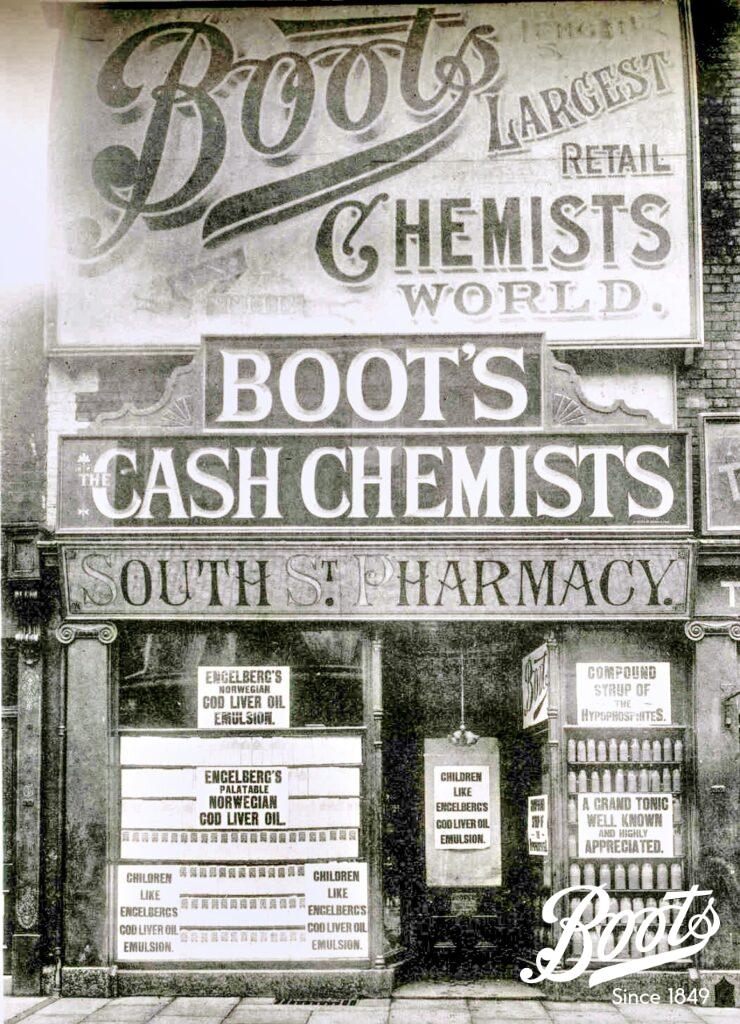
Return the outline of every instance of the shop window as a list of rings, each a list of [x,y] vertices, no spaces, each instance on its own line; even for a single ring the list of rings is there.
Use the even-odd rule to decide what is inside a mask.
[[[120,648],[119,673],[119,726],[130,728],[197,728],[197,679],[199,666],[289,666],[291,673],[291,727],[310,725],[339,726],[360,725],[363,720],[361,633],[356,630],[318,627],[301,629],[291,624],[199,625],[193,628],[169,626],[153,628],[133,626],[123,630]]]

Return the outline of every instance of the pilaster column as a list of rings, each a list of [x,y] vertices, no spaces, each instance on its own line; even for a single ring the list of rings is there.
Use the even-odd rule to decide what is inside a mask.
[[[110,958],[112,945],[108,931],[108,879],[110,818],[111,720],[110,695],[110,646],[118,636],[115,624],[97,623],[65,623],[56,632],[57,640],[67,647],[66,660],[65,864],[63,894],[64,935],[63,962],[66,967],[106,965]]]
[[[552,871],[551,883],[553,893],[567,885],[567,829],[565,807],[567,800],[564,796],[567,792],[563,767],[562,742],[564,719],[564,696],[562,691],[560,663],[560,647],[557,633],[553,630],[547,638],[549,683],[547,735],[550,783],[549,790],[550,835],[551,847],[550,860]]]
[[[41,847],[40,817],[41,779],[41,734],[43,665],[39,631],[27,625],[19,635],[18,662],[17,774],[15,905],[16,926],[12,942],[13,994],[24,995],[38,994],[40,990],[41,953],[40,914],[40,869]]]
[[[382,641],[375,629],[369,638],[365,638],[363,647],[364,711],[366,734],[365,774],[366,778],[366,800],[365,813],[367,833],[366,851],[368,863],[369,904],[369,952],[372,965],[376,967],[384,967],[383,885],[382,756],[382,725],[383,711],[382,688]]]
[[[38,543],[41,535],[37,525],[20,524],[6,530],[6,576],[11,596],[8,612],[14,618],[17,666],[16,801],[16,824],[14,842],[14,899],[10,906],[15,917],[10,957],[14,995],[35,995],[41,992],[41,965],[43,953],[41,927],[41,842],[42,703],[44,680],[44,668],[42,646],[42,577]]]
[[[738,781],[740,686],[737,644],[740,639],[740,620],[702,620],[689,621],[685,627],[686,636],[696,643],[694,663],[694,725],[697,779],[698,850],[695,857],[698,885],[714,891],[716,906],[722,926],[703,952],[702,961],[705,968],[726,968],[736,966],[732,938],[740,929],[740,883],[734,858],[737,847],[740,816],[740,795]]]

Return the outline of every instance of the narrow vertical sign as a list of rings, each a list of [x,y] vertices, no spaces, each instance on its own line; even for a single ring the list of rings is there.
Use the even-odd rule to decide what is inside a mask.
[[[546,643],[539,646],[522,660],[522,689],[523,711],[523,728],[527,729],[547,720],[548,714],[550,676],[549,669],[549,651]]]
[[[549,855],[549,821],[548,798],[546,794],[528,796],[527,822],[528,853],[532,856],[540,856],[545,857]]]

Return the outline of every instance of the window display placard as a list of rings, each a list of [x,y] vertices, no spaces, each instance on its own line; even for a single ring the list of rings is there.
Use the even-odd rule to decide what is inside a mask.
[[[424,757],[426,882],[428,886],[454,887],[501,886],[500,761],[498,739],[481,736],[473,747],[454,746],[447,738],[424,739]]]
[[[625,857],[654,858],[673,858],[673,795],[661,793],[602,793],[602,794],[578,794],[578,856],[603,859]]]
[[[528,850],[529,855],[547,857],[549,853],[549,820],[548,797],[547,793],[528,797],[527,812],[527,828]]]
[[[286,666],[203,666],[198,668],[198,729],[273,729],[290,728],[290,668]]]
[[[485,849],[490,847],[491,837],[489,796],[490,788],[490,775],[488,765],[478,765],[464,766],[446,765],[434,767],[434,843],[436,849],[467,848]]]
[[[117,956],[122,961],[196,960],[201,961],[265,961],[363,958],[368,955],[367,866],[364,862],[330,862],[286,865],[142,864],[118,865]]]
[[[527,729],[547,720],[550,681],[549,670],[549,650],[547,644],[542,644],[522,660],[523,729]]]
[[[365,957],[368,953],[368,898],[367,865],[363,863],[334,862],[306,865],[305,883],[306,887],[307,942],[310,956]]]
[[[195,790],[195,808],[197,823],[202,826],[230,829],[248,829],[270,827],[284,827],[288,824],[289,810],[288,769],[284,767],[200,767],[196,769]]]
[[[214,859],[231,862],[268,862],[357,857],[360,825],[360,769],[363,743],[358,735],[315,735],[126,736],[121,739],[121,858],[137,861],[170,859],[179,862]]]
[[[595,727],[646,727],[671,724],[671,685],[670,662],[590,662],[576,664],[577,721],[579,725]]]

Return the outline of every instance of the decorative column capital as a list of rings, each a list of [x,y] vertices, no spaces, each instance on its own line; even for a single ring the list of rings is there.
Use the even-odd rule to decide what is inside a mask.
[[[110,622],[76,623],[64,622],[56,631],[56,638],[62,645],[69,645],[79,639],[97,639],[101,644],[110,645],[116,640],[118,633],[116,625]]]
[[[684,630],[686,637],[695,642],[701,641],[706,635],[715,636],[727,635],[733,640],[740,642],[740,619],[730,620],[695,620],[685,623]]]

